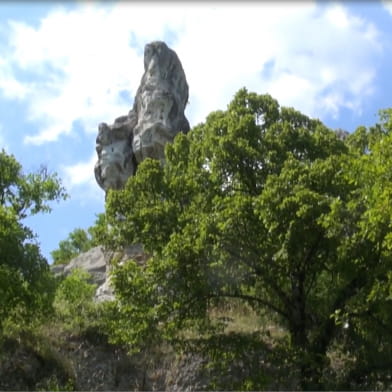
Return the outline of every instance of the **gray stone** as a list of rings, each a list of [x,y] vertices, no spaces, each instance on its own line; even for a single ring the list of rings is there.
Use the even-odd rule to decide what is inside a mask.
[[[183,68],[177,54],[163,42],[157,41],[146,45],[144,55],[144,72],[140,86],[137,92],[133,110],[137,113],[138,122],[133,131],[133,151],[138,163],[148,157],[164,160],[164,147],[166,143],[172,142],[178,132],[189,132],[189,124],[184,114],[185,107],[188,101],[188,86]]]
[[[110,189],[119,189],[123,188],[128,178],[135,174],[138,164],[148,157],[164,161],[164,148],[166,143],[172,142],[177,133],[189,131],[189,123],[184,114],[185,107],[188,101],[188,86],[183,68],[177,54],[162,41],[156,41],[146,45],[144,55],[144,73],[134,101],[133,107],[126,116],[121,116],[111,125],[100,123],[96,144],[98,160],[95,166],[95,175],[97,183],[106,192]]]
[[[58,264],[54,265],[51,265],[50,268],[52,272],[55,276],[63,275],[64,273],[64,269],[66,266],[66,264]]]
[[[109,301],[114,299],[114,294],[113,289],[110,282],[110,276],[107,276],[105,281],[96,289],[95,298],[96,302],[100,302]]]
[[[104,123],[99,124],[99,130],[96,142],[96,149],[99,159],[95,166],[95,178],[100,187],[106,191],[109,189],[121,189],[124,185],[128,178],[134,174],[136,167],[132,151],[132,130],[136,122],[135,116],[124,116],[115,120],[114,125],[108,125]]]
[[[86,252],[79,255],[73,259],[65,266],[64,270],[64,274],[66,275],[70,274],[72,270],[78,268],[82,269],[86,271],[91,275],[93,283],[100,285],[104,283],[106,279],[106,261],[104,252],[102,247],[98,246],[93,248]]]
[[[91,275],[91,282],[97,285],[95,296],[95,301],[100,302],[114,299],[114,293],[110,281],[110,273],[111,263],[114,259],[121,264],[131,259],[140,264],[145,263],[148,258],[147,254],[145,253],[141,244],[134,244],[124,248],[122,252],[105,251],[102,246],[95,247],[79,255],[73,259],[67,264],[53,265],[51,267],[51,271],[57,276],[61,275],[66,276],[70,274],[74,269],[79,268],[87,272]]]
[[[114,293],[113,289],[111,285],[110,274],[110,267],[112,259],[118,260],[119,263],[122,264],[131,259],[135,261],[140,264],[144,263],[149,258],[144,251],[141,244],[136,244],[129,246],[125,247],[122,252],[103,252],[106,266],[105,273],[105,280],[98,286],[96,290],[95,299],[97,302],[101,302],[115,299],[114,298]]]
[[[70,261],[68,264],[52,265],[51,270],[55,276],[68,276],[74,269],[79,268],[85,271],[91,275],[91,282],[97,285],[95,298],[97,301],[110,300],[114,298],[113,290],[110,288],[109,275],[110,262],[111,256],[105,252],[102,246],[97,246],[79,255]]]

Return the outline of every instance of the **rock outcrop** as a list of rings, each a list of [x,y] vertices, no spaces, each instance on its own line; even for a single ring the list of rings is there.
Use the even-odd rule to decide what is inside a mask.
[[[132,151],[132,131],[136,123],[135,115],[131,117],[125,116],[115,120],[114,124],[110,125],[103,123],[99,124],[99,130],[96,142],[96,150],[99,158],[95,168],[95,174],[96,180],[100,187],[106,191],[109,189],[121,189],[128,178],[134,174],[136,169],[136,164]]]
[[[63,271],[64,275],[70,274],[73,269],[79,268],[84,270],[91,275],[92,282],[99,286],[103,284],[106,280],[106,259],[104,251],[102,246],[97,246],[79,255],[73,259],[65,266]]]
[[[91,282],[97,285],[95,300],[99,302],[114,299],[114,294],[110,282],[110,271],[111,259],[112,261],[115,257],[120,263],[132,259],[140,263],[142,263],[146,261],[148,257],[144,252],[142,246],[138,244],[124,248],[121,253],[115,252],[105,251],[102,246],[95,247],[79,255],[73,259],[67,264],[54,265],[50,268],[55,275],[61,275],[68,276],[74,269],[79,268],[88,272],[91,276]]]
[[[184,114],[185,107],[188,101],[188,86],[183,68],[177,54],[163,42],[156,41],[146,45],[144,53],[144,73],[134,101],[133,107],[127,115],[117,118],[112,125],[100,123],[96,146],[98,161],[95,167],[95,176],[98,184],[106,192],[110,189],[121,189],[128,178],[134,174],[138,164],[148,157],[164,161],[164,148],[166,143],[172,142],[178,132],[189,132],[189,123]]]
[[[238,390],[249,389],[249,381],[253,379],[257,382],[258,390],[298,390],[299,386],[295,371],[289,363],[279,361],[277,353],[267,347],[261,348],[257,345],[239,345],[240,335],[230,336],[219,342],[231,356],[222,364],[222,359],[217,356],[214,349],[209,352],[185,348],[183,352],[176,354],[173,348],[167,345],[151,347],[137,354],[127,354],[126,348],[110,344],[105,336],[97,331],[76,335],[57,330],[36,343],[12,339],[0,342],[0,391],[46,391],[51,390],[72,391],[168,391],[179,392],[183,391]]]

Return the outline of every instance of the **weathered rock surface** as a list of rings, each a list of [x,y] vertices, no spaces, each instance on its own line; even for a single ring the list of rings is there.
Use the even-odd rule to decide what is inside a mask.
[[[134,129],[132,148],[138,163],[148,157],[164,160],[164,147],[167,142],[172,142],[176,134],[181,131],[185,133],[189,131],[189,124],[184,114],[185,107],[188,101],[188,84],[180,61],[176,53],[163,42],[158,41],[146,45],[144,55],[144,67],[145,71],[138,89],[133,110],[137,113],[138,122]]]
[[[121,117],[115,120],[114,125],[108,125],[102,122],[99,126],[99,130],[96,142],[96,149],[99,159],[95,167],[95,174],[96,180],[100,187],[105,190],[112,189],[121,189],[128,178],[134,174],[136,169],[136,165],[132,151],[132,129],[136,123],[134,117]]]
[[[79,255],[66,264],[55,265],[51,266],[51,271],[56,275],[61,275],[68,276],[74,269],[79,268],[87,272],[91,275],[91,283],[95,283],[97,285],[96,296],[96,301],[109,300],[113,298],[113,292],[110,287],[108,272],[109,273],[110,259],[104,251],[103,246],[97,246]]]
[[[147,260],[148,256],[144,253],[143,248],[140,244],[137,244],[126,247],[121,253],[117,252],[106,252],[102,246],[95,247],[79,255],[73,259],[66,265],[55,265],[51,266],[52,272],[56,275],[63,275],[67,276],[74,269],[79,268],[88,272],[91,276],[91,282],[97,284],[95,299],[99,302],[114,299],[114,294],[110,282],[110,278],[109,274],[111,261],[115,258],[120,260],[121,263],[131,259],[141,263],[145,262]]]
[[[185,107],[188,101],[188,86],[183,68],[177,54],[162,41],[156,41],[146,45],[144,53],[144,73],[134,101],[133,107],[127,115],[117,118],[112,125],[100,123],[96,144],[98,159],[95,168],[95,175],[97,183],[106,192],[110,189],[122,189],[127,179],[135,173],[138,164],[148,157],[164,161],[164,148],[166,143],[172,142],[178,132],[189,132],[189,123],[184,114]]]
[[[98,285],[103,284],[106,280],[106,271],[107,267],[105,255],[103,248],[100,246],[93,248],[86,252],[79,255],[70,261],[64,268],[63,273],[67,276],[74,268],[80,268],[88,272],[92,276],[92,281]]]
[[[165,390],[166,378],[166,372],[173,358],[170,354],[166,358],[158,359],[153,368],[144,354],[130,356],[120,347],[108,344],[103,338],[93,334],[81,336],[66,336],[60,334],[36,346],[13,340],[0,343],[0,390],[5,391],[64,390],[87,391],[131,391]]]
[[[298,383],[292,369],[287,365],[276,366],[273,351],[254,347],[241,347],[235,339],[231,343],[237,346],[235,358],[225,360],[223,366],[222,359],[210,356],[209,352],[200,352],[186,351],[176,354],[173,348],[165,346],[151,347],[138,354],[129,355],[124,348],[109,344],[105,336],[90,332],[81,336],[67,335],[60,331],[55,331],[39,344],[23,342],[23,340],[10,340],[0,343],[0,390],[14,391],[19,390],[64,390],[87,391],[162,391],[166,390],[176,392],[189,391],[232,390],[242,390],[250,385],[245,383],[259,374],[262,390],[298,390]],[[232,353],[229,346],[224,346]]]

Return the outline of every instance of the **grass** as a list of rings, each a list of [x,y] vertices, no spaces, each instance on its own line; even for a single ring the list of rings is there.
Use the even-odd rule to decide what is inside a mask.
[[[245,334],[252,334],[259,333],[270,340],[280,339],[287,336],[287,332],[282,328],[277,326],[273,321],[271,315],[263,314],[261,315],[255,311],[246,303],[237,299],[231,299],[211,308],[209,313],[211,320],[212,320],[218,323],[223,323],[223,332],[226,334],[234,333]]]

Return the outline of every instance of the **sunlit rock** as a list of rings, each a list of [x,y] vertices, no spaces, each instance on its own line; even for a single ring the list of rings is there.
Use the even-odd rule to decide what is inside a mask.
[[[128,178],[136,173],[137,165],[148,157],[164,161],[164,148],[166,143],[172,142],[178,132],[189,132],[189,124],[184,114],[185,107],[188,101],[188,86],[183,68],[177,54],[163,42],[156,41],[146,45],[144,55],[144,73],[134,101],[133,107],[126,116],[119,117],[112,125],[101,123],[96,141],[96,149],[98,157],[98,161],[95,166],[95,173],[96,181],[105,192],[111,189],[119,189],[123,188]]]
[[[95,178],[100,187],[106,191],[109,189],[121,189],[129,177],[135,173],[136,165],[132,151],[132,131],[137,119],[133,116],[126,116],[116,119],[113,125],[108,125],[104,123],[99,124],[99,130],[96,142],[96,149],[98,156],[98,161],[95,166]]]
[[[164,147],[166,143],[172,142],[178,132],[189,132],[189,124],[184,114],[185,107],[188,101],[188,84],[180,61],[176,53],[163,42],[158,41],[146,45],[144,55],[144,67],[145,71],[135,98],[134,110],[137,114],[137,124],[133,131],[133,151],[138,163],[148,157],[164,160]]]

